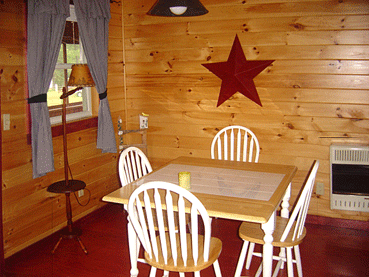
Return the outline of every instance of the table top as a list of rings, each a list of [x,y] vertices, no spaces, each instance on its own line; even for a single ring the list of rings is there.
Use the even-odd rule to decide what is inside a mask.
[[[211,217],[225,218],[260,223],[266,223],[281,201],[286,190],[297,170],[296,166],[259,163],[240,162],[188,157],[179,157],[158,169],[128,185],[117,190],[103,197],[103,201],[123,204],[127,204],[131,193],[141,184],[152,181],[164,181],[178,184],[178,173],[181,171],[187,171],[191,173],[191,187],[190,191],[202,202]]]

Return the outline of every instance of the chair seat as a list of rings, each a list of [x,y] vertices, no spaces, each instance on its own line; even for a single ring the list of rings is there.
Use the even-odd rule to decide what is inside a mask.
[[[306,228],[304,227],[302,235],[298,239],[292,240],[293,232],[296,223],[294,223],[287,237],[284,242],[280,241],[282,235],[285,229],[289,219],[277,216],[276,220],[276,224],[275,229],[273,233],[273,241],[272,245],[278,247],[291,247],[297,245],[301,243],[306,234]],[[243,222],[239,229],[239,235],[241,239],[254,243],[261,244],[265,244],[263,239],[265,235],[261,227],[261,224],[255,223]]]
[[[152,260],[146,250],[144,255],[147,263],[154,267],[169,271],[184,272],[192,272],[199,271],[208,267],[212,265],[218,258],[221,252],[222,248],[222,244],[221,240],[215,237],[211,237],[210,242],[209,256],[209,260],[205,262],[203,258],[203,247],[200,247],[199,249],[197,265],[194,264],[192,257],[191,234],[187,234],[187,265],[185,267],[181,257],[177,258],[177,265],[174,265],[174,261],[172,256],[168,257],[168,261],[167,264],[164,263],[162,252],[160,245],[160,241],[161,240],[157,239],[158,243],[158,250],[160,254],[159,257],[160,257],[158,263],[153,256]],[[198,240],[198,245],[200,246],[204,245],[204,236],[199,235]],[[177,252],[180,256],[181,248],[179,242],[179,235],[177,234]],[[166,240],[169,248],[170,243],[169,236],[170,235],[166,234]],[[170,255],[171,251],[168,251],[168,255]]]

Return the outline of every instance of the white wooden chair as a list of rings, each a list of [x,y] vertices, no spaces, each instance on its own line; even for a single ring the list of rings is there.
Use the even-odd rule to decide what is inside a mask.
[[[118,162],[118,172],[120,180],[122,187],[134,181],[151,172],[152,168],[148,159],[142,150],[136,147],[132,146],[122,151],[120,154]],[[137,261],[145,263],[145,260],[139,257]],[[139,242],[137,242],[137,253],[138,253],[140,246]],[[127,205],[124,205],[124,209],[127,210]]]
[[[251,162],[258,162],[260,149],[258,140],[254,133],[250,130],[242,126],[238,126],[229,126],[224,128],[217,133],[213,139],[211,146],[211,158],[214,159],[225,160]]]
[[[149,161],[143,151],[136,147],[130,147],[121,152],[118,163],[118,171],[122,187],[151,172],[152,168]]]
[[[315,181],[315,179],[319,165],[319,161],[314,161],[305,180],[301,191],[293,208],[290,218],[286,218],[277,216],[275,229],[273,233],[273,240],[272,245],[281,248],[279,256],[273,256],[273,259],[278,261],[274,272],[273,277],[277,276],[280,268],[287,262],[288,277],[293,277],[293,263],[296,263],[298,276],[302,277],[302,269],[299,245],[303,240],[306,235],[306,230],[304,226],[307,213]],[[243,267],[249,242],[253,243],[264,244],[263,238],[264,234],[260,224],[245,222],[243,222],[239,229],[239,236],[244,240],[234,277],[239,277]],[[252,255],[247,258],[251,260],[252,256],[258,256],[262,257],[262,253],[252,252]],[[255,276],[260,276],[262,268],[262,264],[261,264]],[[249,269],[250,263],[246,263],[246,269]],[[292,249],[293,248],[295,257],[292,256]],[[287,251],[287,257],[284,255]]]
[[[209,217],[205,208],[199,200],[190,192],[177,185],[165,182],[154,181],[139,186],[132,194],[129,200],[128,207],[128,212],[130,221],[145,251],[144,255],[146,262],[152,266],[150,273],[151,277],[156,276],[156,268],[160,269],[164,271],[164,276],[169,276],[169,272],[179,272],[180,277],[185,277],[184,272],[194,272],[196,276],[200,276],[199,271],[213,265],[217,277],[221,276],[218,260],[222,247],[222,242],[217,238],[211,236],[211,226]],[[200,235],[198,230],[202,220],[204,228],[204,234]],[[191,234],[187,229],[187,222],[191,225]],[[178,211],[178,217],[173,215],[175,211]],[[152,209],[144,209],[143,207],[151,206]],[[190,213],[190,216],[186,216],[185,212]],[[157,217],[152,215],[153,210]],[[154,227],[158,225],[158,230]],[[178,229],[174,228],[177,224]],[[168,225],[168,229],[164,227]]]

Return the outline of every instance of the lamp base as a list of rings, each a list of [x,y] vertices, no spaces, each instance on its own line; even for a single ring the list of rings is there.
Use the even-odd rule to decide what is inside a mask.
[[[59,240],[53,249],[51,254],[55,254],[54,253],[63,238],[70,239],[76,239],[79,243],[81,247],[85,254],[88,253],[86,248],[82,242],[80,238],[82,232],[80,229],[73,227],[71,205],[70,198],[70,194],[85,188],[86,184],[82,181],[78,180],[70,180],[69,179],[67,183],[65,179],[54,183],[47,188],[48,192],[65,194],[66,198],[66,205],[67,223],[67,227],[61,231]]]
[[[80,229],[76,228],[73,227],[71,231],[68,230],[68,227],[67,229],[63,229],[60,233],[60,237],[58,241],[51,252],[53,254],[54,254],[59,245],[63,238],[64,239],[76,239],[80,245],[82,249],[85,254],[88,254],[88,252],[86,248],[80,238],[80,236],[82,233],[82,231]]]

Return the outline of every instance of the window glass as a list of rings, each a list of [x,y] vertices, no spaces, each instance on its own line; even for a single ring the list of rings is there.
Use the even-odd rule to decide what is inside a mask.
[[[70,10],[71,16],[67,20],[65,29],[59,53],[58,59],[53,76],[52,80],[51,80],[47,96],[47,101],[49,109],[51,122],[53,124],[61,122],[62,106],[63,100],[59,98],[62,94],[63,87],[67,87],[69,91],[76,87],[68,87],[67,86],[68,79],[71,72],[71,68],[73,64],[86,63],[86,61],[81,41],[79,39],[78,25],[76,19],[74,11],[74,6],[70,5]],[[76,119],[91,116],[91,95],[90,88],[86,88],[80,90],[67,98],[67,120]]]

